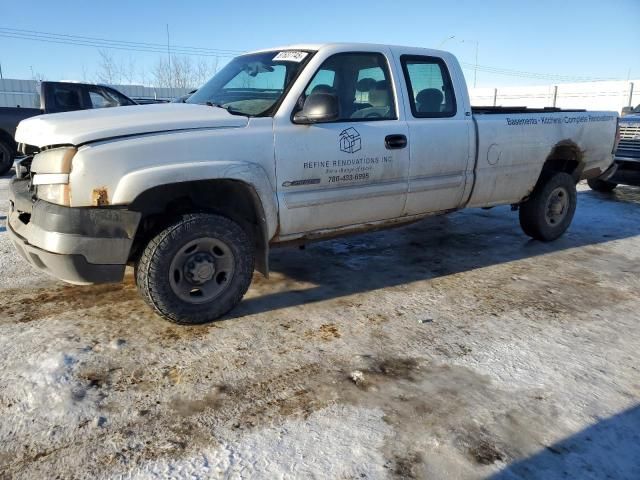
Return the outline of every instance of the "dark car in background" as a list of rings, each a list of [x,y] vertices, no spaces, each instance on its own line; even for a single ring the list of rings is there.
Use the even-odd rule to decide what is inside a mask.
[[[592,179],[588,181],[589,186],[594,190],[602,192],[609,192],[615,189],[618,184],[640,186],[640,104],[632,109],[623,109],[623,116],[619,121],[619,130],[620,140],[615,155],[615,163],[616,169],[614,174],[610,177],[606,179],[600,178]]]
[[[17,126],[24,119],[43,114],[56,113],[97,108],[102,108],[119,106],[136,105],[134,101],[112,87],[101,85],[79,83],[42,81],[40,87],[39,97],[40,101],[40,108],[10,107],[0,107],[0,175],[6,173],[12,166],[17,151],[17,147],[14,137]]]

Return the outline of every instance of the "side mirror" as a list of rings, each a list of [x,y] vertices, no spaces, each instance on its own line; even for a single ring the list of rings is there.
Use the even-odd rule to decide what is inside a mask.
[[[336,121],[339,117],[339,106],[337,96],[332,94],[322,93],[316,93],[308,96],[305,101],[302,109],[293,116],[293,122],[297,124],[310,124]]]
[[[621,116],[624,116],[630,113],[632,113],[633,109],[633,107],[627,106],[628,107],[623,107],[621,112]]]

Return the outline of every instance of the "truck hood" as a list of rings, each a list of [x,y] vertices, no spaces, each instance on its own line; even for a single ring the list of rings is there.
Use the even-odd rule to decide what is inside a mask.
[[[245,127],[248,122],[248,117],[233,115],[221,108],[195,104],[176,103],[160,104],[108,108],[42,115],[23,120],[18,126],[15,137],[17,142],[40,147],[69,144],[78,145],[108,138],[152,133],[196,129]]]

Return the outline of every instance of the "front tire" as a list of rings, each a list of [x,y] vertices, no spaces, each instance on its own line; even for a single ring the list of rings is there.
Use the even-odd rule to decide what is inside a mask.
[[[228,312],[240,302],[251,282],[254,265],[254,249],[249,235],[239,224],[225,217],[211,214],[187,214],[152,238],[145,248],[136,266],[135,278],[138,289],[148,304],[167,320],[180,324],[200,324],[213,321]]]
[[[0,140],[0,175],[3,175],[9,171],[13,165],[15,153],[11,145],[4,141]]]
[[[587,182],[589,186],[592,190],[604,193],[608,193],[612,191],[617,187],[617,183],[602,180],[595,178],[593,179],[589,179]]]
[[[520,206],[519,213],[520,224],[525,234],[535,239],[547,242],[557,239],[566,231],[572,221],[577,203],[576,185],[572,176],[566,173],[558,172],[544,177],[538,183],[530,197]]]

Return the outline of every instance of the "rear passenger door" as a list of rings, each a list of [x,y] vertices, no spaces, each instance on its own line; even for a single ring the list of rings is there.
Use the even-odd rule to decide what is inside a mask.
[[[443,59],[438,57],[415,55],[400,55],[400,61],[406,87],[410,110],[406,111],[409,132],[410,159],[408,196],[404,214],[411,215],[440,211],[459,207],[463,199],[466,183],[473,180],[467,175],[473,161],[470,154],[469,137],[472,126],[471,117],[465,115],[464,108],[458,105],[450,73]]]

